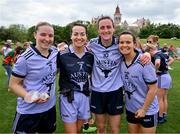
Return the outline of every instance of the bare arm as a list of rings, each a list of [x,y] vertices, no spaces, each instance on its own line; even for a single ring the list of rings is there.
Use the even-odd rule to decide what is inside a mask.
[[[24,98],[26,96],[27,92],[23,87],[22,82],[23,84],[23,78],[16,77],[12,75],[10,79],[9,86],[9,87],[13,93],[14,92],[17,96]]]
[[[23,88],[23,78],[16,77],[12,75],[10,79],[9,86],[9,87],[13,93],[14,92],[17,96],[24,98],[23,99],[28,96],[29,98],[29,95],[27,91]],[[43,103],[47,101],[48,101],[49,98],[44,99],[42,98],[38,98],[32,101],[33,102],[39,103]]]
[[[155,96],[156,96],[157,92],[158,88],[157,90],[157,85],[155,84],[150,84],[152,85],[148,85],[149,90],[146,97],[143,107],[137,110],[138,111],[134,114],[137,115],[134,117],[138,118],[143,117],[146,115],[147,110],[149,106],[152,102],[153,101]]]
[[[160,66],[161,62],[161,60],[160,59],[156,59],[155,62],[155,66],[157,72]]]
[[[140,57],[141,62],[143,65],[147,64],[151,62],[151,57],[150,53],[146,52]]]
[[[171,65],[174,61],[175,60],[171,57],[169,57],[168,65]]]

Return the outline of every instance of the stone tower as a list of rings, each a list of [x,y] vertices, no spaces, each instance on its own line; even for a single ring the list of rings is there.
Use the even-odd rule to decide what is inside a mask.
[[[116,26],[120,25],[121,21],[121,15],[120,10],[118,5],[117,5],[114,15],[114,22],[115,26]]]

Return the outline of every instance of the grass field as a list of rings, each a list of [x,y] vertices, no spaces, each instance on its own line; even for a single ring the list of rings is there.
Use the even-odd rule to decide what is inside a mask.
[[[157,129],[157,133],[180,133],[180,124],[179,126],[180,120],[180,74],[180,61],[175,61],[172,66],[173,68],[172,72],[171,70],[170,72],[173,79],[173,87],[169,92],[169,97],[168,95],[169,103],[168,120],[169,121],[164,124],[160,125],[158,125]],[[12,123],[16,109],[16,97],[13,93],[9,92],[8,93],[7,79],[6,74],[5,76],[4,70],[1,65],[0,65],[0,133],[11,133]],[[62,123],[60,120],[58,109],[58,104],[57,107],[57,128],[56,133],[63,133],[63,128]],[[122,133],[127,133],[127,126],[126,128],[127,123],[126,123],[124,115],[123,115],[122,119],[121,130]],[[180,46],[180,40],[175,44],[177,45],[179,44]],[[1,61],[0,62],[2,65]]]
[[[162,47],[165,43],[166,44],[169,46],[170,45],[174,45],[175,48],[180,46],[180,39],[175,39],[177,40],[171,39],[159,39],[159,42]],[[142,43],[146,43],[147,40],[146,39],[142,39],[141,41]]]

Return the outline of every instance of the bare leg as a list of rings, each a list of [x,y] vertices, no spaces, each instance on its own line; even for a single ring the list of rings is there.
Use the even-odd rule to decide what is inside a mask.
[[[109,120],[111,131],[112,134],[119,134],[120,127],[120,123],[121,117],[120,115],[113,115],[115,116],[109,115]]]
[[[106,127],[107,115],[105,114],[95,114],[96,122],[97,128],[97,132],[98,134],[101,133],[106,133]]]
[[[140,125],[138,124],[128,123],[128,132],[132,134],[136,134],[140,132]]]
[[[159,116],[163,117],[164,105],[164,92],[165,94],[164,89],[159,89],[157,94],[158,98],[159,108]]]
[[[142,125],[140,128],[140,132],[138,133],[146,133],[151,134],[155,134],[156,130],[156,126],[149,128],[144,128]]]
[[[167,98],[168,94],[168,90],[166,88],[164,98],[164,106],[165,104],[164,109],[164,113],[167,113],[168,109],[168,96]]]
[[[77,123],[75,122],[73,123],[64,123],[64,133],[77,133]]]
[[[77,133],[81,133],[81,130],[84,123],[84,120],[82,120],[78,119],[77,124]]]

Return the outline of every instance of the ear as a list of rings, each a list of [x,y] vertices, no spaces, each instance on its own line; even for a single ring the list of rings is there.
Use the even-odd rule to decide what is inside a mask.
[[[36,37],[37,33],[35,32],[33,32],[34,37],[36,40]]]
[[[115,32],[115,28],[113,26],[113,34]]]

